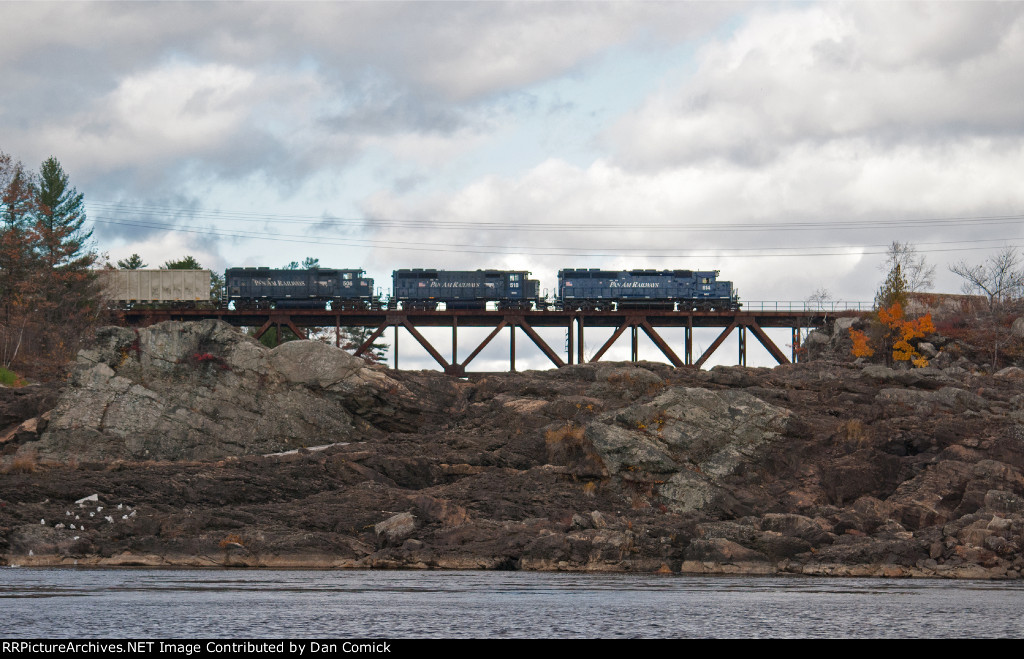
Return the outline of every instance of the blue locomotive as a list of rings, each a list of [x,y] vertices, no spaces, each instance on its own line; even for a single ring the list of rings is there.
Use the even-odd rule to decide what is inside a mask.
[[[485,309],[488,302],[495,302],[499,309],[521,309],[546,308],[546,302],[541,298],[539,281],[529,278],[529,271],[484,270],[468,271],[453,271],[430,269],[403,269],[394,271],[392,295],[389,305],[395,309],[400,302],[403,309],[432,310],[437,308],[439,303],[444,303],[447,309]]]
[[[633,270],[563,269],[558,272],[558,286],[555,303],[556,308],[567,310],[607,310],[633,308],[661,309],[685,311],[738,310],[741,305],[730,281],[718,281],[719,271],[668,270]]]
[[[263,267],[227,268],[225,275],[225,303],[233,301],[235,309],[272,308],[300,308],[325,309],[328,302],[333,310],[370,308],[378,304],[374,295],[374,279],[365,277],[362,269],[331,269],[327,268],[306,270],[274,269]]]

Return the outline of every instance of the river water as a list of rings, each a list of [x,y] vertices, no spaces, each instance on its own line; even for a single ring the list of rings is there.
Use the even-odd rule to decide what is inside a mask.
[[[0,568],[0,614],[3,638],[390,638],[504,638],[807,637],[1024,637],[1024,582],[739,577],[692,577],[672,575],[592,575],[512,572],[226,570]]]

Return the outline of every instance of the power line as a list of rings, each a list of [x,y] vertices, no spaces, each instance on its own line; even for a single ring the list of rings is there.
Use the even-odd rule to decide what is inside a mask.
[[[227,231],[187,225],[172,225],[129,221],[102,217],[92,219],[95,223],[154,229],[171,232],[207,235],[225,238],[264,240],[313,245],[329,245],[394,250],[501,255],[600,257],[616,258],[627,252],[641,252],[633,256],[688,258],[728,258],[732,257],[757,258],[780,257],[851,256],[887,254],[888,245],[869,245],[790,247],[730,248],[702,253],[620,247],[612,252],[597,252],[608,248],[577,248],[567,252],[565,246],[549,247],[538,246],[486,245],[371,240],[362,238],[312,237],[298,235],[251,231]],[[926,253],[968,251],[988,249],[992,246],[963,247],[964,244],[987,242],[1004,243],[1011,239],[978,239],[978,240],[920,243],[924,245],[958,245],[958,247],[922,249],[916,251]],[[809,250],[833,250],[830,251],[782,253],[782,250]],[[868,251],[884,247],[881,251]],[[776,253],[752,253],[756,251]]]
[[[385,228],[463,231],[471,230],[476,231],[584,232],[589,233],[611,231],[712,232],[801,231],[816,229],[839,230],[861,230],[873,228],[926,228],[937,227],[1018,224],[1024,221],[1024,214],[885,219],[794,221],[767,224],[747,222],[725,223],[689,223],[682,221],[670,224],[659,223],[655,224],[621,223],[610,224],[594,223],[586,224],[519,221],[514,222],[396,219],[371,217],[314,217],[298,215],[180,208],[166,206],[132,205],[103,201],[91,201],[87,203],[110,215],[139,214],[154,216],[187,216],[191,219],[208,219],[220,222],[261,222],[334,227]]]

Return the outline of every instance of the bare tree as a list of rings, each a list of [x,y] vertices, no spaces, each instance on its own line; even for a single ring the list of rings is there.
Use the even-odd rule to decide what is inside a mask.
[[[1015,247],[1007,246],[980,265],[969,265],[963,261],[949,267],[950,271],[964,279],[963,290],[966,294],[982,294],[987,297],[990,310],[1002,304],[1020,298],[1024,290],[1024,272],[1021,268],[1021,259]]]
[[[981,264],[969,265],[963,261],[949,267],[950,271],[964,279],[963,290],[966,294],[983,294],[988,300],[988,311],[977,314],[970,325],[970,340],[987,351],[991,356],[991,369],[998,368],[1000,354],[1014,341],[1009,325],[1014,305],[1024,293],[1024,271],[1020,255],[1014,247],[1007,246]]]
[[[829,308],[833,301],[832,295],[828,289],[824,288],[819,288],[805,299],[805,303],[808,309],[823,310]]]
[[[825,288],[819,288],[805,299],[805,309],[810,310],[827,310],[832,306],[833,300],[831,293]],[[812,331],[817,331],[808,325],[801,330],[802,338],[800,338],[800,342],[803,352],[802,360],[809,360],[813,359],[813,343],[809,339]]]
[[[912,244],[894,241],[887,249],[885,260],[877,267],[880,271],[888,273],[895,271],[898,266],[906,284],[906,292],[920,292],[932,288],[935,271],[935,267],[928,264],[926,259],[923,255],[919,255]]]

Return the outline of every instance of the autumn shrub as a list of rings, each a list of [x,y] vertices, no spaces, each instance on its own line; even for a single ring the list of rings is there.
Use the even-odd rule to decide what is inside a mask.
[[[928,360],[916,350],[911,341],[924,338],[928,334],[937,331],[929,314],[913,319],[905,319],[903,307],[899,302],[894,302],[891,306],[879,309],[876,315],[876,320],[867,332],[850,328],[849,332],[853,345],[851,352],[854,357],[867,358],[875,355],[875,349],[870,345],[873,341],[881,350],[887,362],[909,362],[918,368],[928,366]]]

